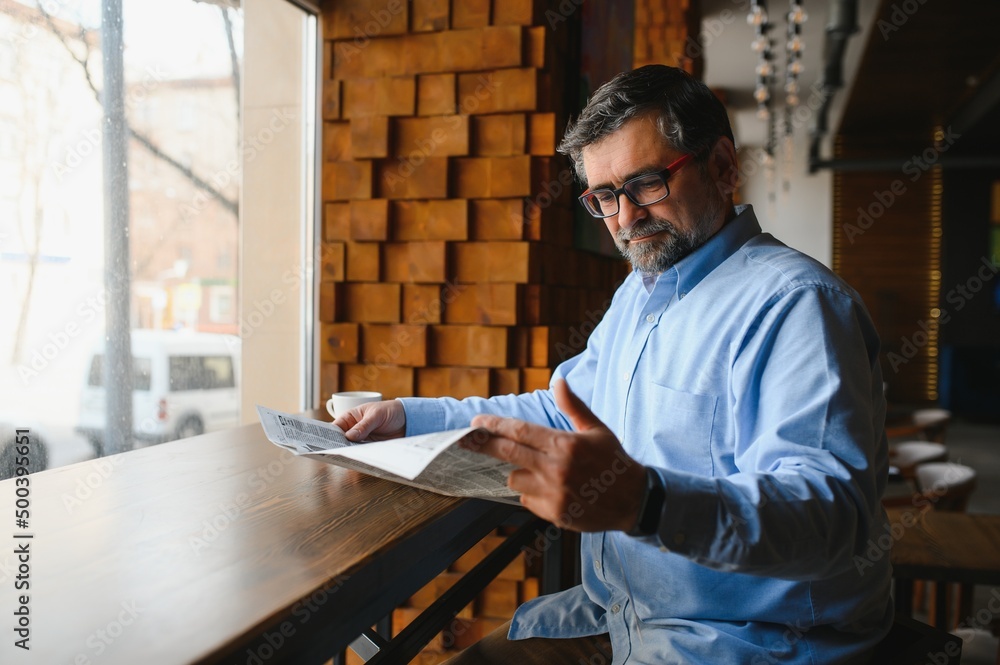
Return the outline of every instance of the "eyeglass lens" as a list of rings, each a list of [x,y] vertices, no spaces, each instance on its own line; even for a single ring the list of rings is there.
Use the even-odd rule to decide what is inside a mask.
[[[629,181],[623,185],[622,189],[632,202],[640,206],[650,205],[667,197],[669,193],[668,185],[660,174],[649,174]],[[619,207],[619,199],[611,189],[601,189],[590,193],[583,201],[592,213],[603,217],[617,214]]]

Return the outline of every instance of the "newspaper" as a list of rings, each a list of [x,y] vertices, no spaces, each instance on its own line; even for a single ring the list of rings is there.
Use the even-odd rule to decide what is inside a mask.
[[[348,439],[340,428],[330,423],[278,411],[257,405],[257,411],[267,438],[273,443],[297,455],[362,472],[370,475],[449,496],[485,499],[519,505],[518,494],[507,487],[507,477],[515,467],[489,456],[462,448],[457,444],[464,439],[486,433],[482,428],[466,428],[380,441],[355,442]]]

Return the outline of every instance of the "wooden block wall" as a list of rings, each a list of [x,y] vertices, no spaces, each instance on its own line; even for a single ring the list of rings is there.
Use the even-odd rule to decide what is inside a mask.
[[[544,14],[561,6],[552,0],[340,0],[324,3],[325,45],[323,100],[323,226],[319,320],[321,396],[336,390],[375,389],[387,396],[481,396],[546,388],[553,366],[579,352],[627,268],[623,262],[573,249],[574,192],[570,165],[554,151],[571,109],[565,108],[573,78],[565,74],[579,68],[570,51],[572,20],[552,30]]]
[[[704,62],[702,46],[699,42],[701,27],[701,13],[699,0],[635,0],[635,33],[633,55],[633,63],[635,67],[651,64],[664,64],[679,67],[699,78],[703,78]]]
[[[624,262],[573,248],[575,202],[572,168],[554,149],[577,102],[579,11],[552,30],[545,11],[563,12],[561,0],[334,0],[322,4],[325,27],[323,105],[323,227],[319,319],[321,398],[336,390],[379,390],[386,396],[487,396],[546,388],[555,365],[579,352],[629,268]],[[439,663],[508,620],[518,604],[538,594],[538,576],[519,558],[413,662]],[[496,545],[498,534],[487,538],[392,616],[396,633],[463,571]]]

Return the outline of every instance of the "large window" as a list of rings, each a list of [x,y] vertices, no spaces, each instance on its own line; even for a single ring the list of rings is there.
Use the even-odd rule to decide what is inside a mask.
[[[0,46],[0,292],[0,479],[13,473],[8,447],[16,429],[28,429],[40,450],[33,461],[52,467],[149,444],[140,391],[150,391],[150,363],[134,346],[147,329],[164,338],[195,336],[234,341],[239,333],[240,188],[243,157],[241,147],[241,65],[243,58],[243,11],[238,0],[124,0],[103,19],[121,30],[102,28],[102,1],[48,2],[23,1],[0,4],[0,33],[11,37]],[[200,358],[182,369],[185,390],[234,384],[240,344],[229,342],[230,356]],[[151,413],[167,422],[167,395],[149,395]],[[102,386],[108,405],[91,409],[87,387]],[[101,412],[102,421],[82,429],[82,411]],[[179,426],[163,429],[161,440],[198,431]],[[122,434],[115,445],[106,445],[101,432]],[[128,344],[136,354],[130,361],[122,351]]]

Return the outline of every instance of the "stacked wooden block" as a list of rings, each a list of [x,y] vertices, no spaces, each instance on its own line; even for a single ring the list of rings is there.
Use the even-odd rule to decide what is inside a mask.
[[[412,662],[424,665],[432,665],[445,661],[509,621],[518,605],[539,596],[541,556],[530,557],[523,553],[515,558],[470,604],[460,610],[442,632],[435,636]],[[394,638],[456,582],[503,542],[505,535],[495,534],[486,537],[451,565],[448,571],[440,575],[416,593],[403,605],[394,610],[392,616],[392,634]],[[347,665],[359,665],[363,662],[354,652],[348,651]]]
[[[633,63],[635,67],[651,64],[664,64],[679,67],[701,79],[704,71],[703,45],[700,41],[701,23],[700,3],[695,0],[635,0],[635,35],[633,55]],[[735,14],[738,8],[735,4],[731,13]]]
[[[373,389],[387,396],[482,396],[545,388],[554,364],[579,352],[624,271],[622,262],[573,249],[573,176],[567,161],[554,150],[567,114],[559,112],[567,72],[558,61],[567,57],[543,18],[547,5],[533,0],[338,0],[324,5],[325,38],[323,210],[319,328],[322,391]]]
[[[429,664],[442,662],[509,621],[518,605],[539,595],[539,557],[529,564],[524,554],[520,554],[479,595],[474,601],[460,611],[449,625],[429,643],[415,662]],[[492,535],[485,538],[455,562],[450,569],[418,592],[404,605],[393,612],[393,635],[398,634],[458,580],[503,541],[503,536]]]

